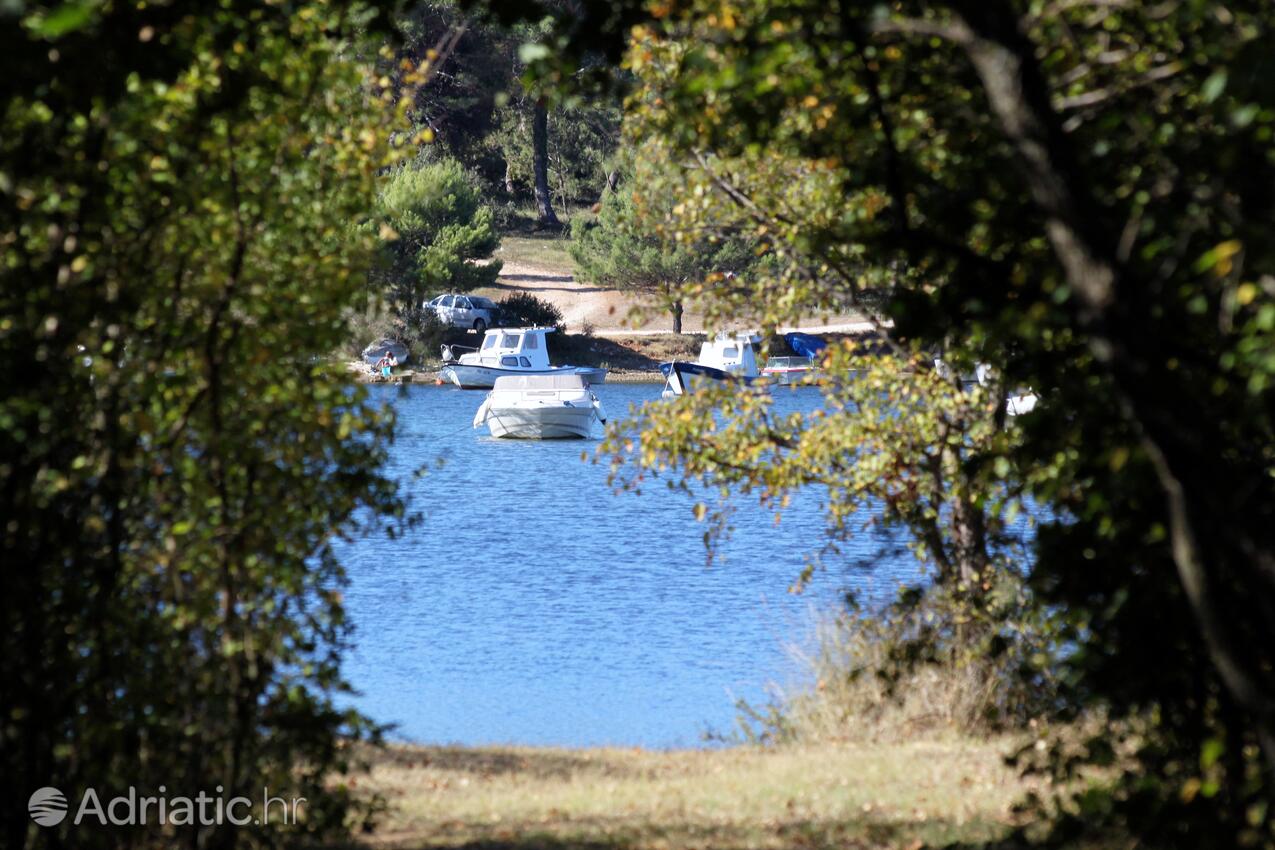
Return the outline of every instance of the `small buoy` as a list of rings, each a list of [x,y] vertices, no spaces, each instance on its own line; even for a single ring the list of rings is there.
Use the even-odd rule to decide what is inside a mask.
[[[444,384],[444,381],[440,378],[436,378],[434,382],[436,386],[440,386]]]

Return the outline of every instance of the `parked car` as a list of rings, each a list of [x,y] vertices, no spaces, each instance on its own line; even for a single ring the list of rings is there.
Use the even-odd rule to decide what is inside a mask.
[[[478,296],[449,293],[437,297],[426,303],[426,308],[432,309],[440,320],[449,326],[467,329],[471,328],[481,334],[489,327],[495,325],[499,307],[488,298]]]

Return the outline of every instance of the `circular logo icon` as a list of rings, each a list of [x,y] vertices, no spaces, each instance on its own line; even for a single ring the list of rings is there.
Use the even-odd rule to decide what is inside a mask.
[[[64,820],[67,812],[67,801],[62,792],[56,788],[50,787],[43,787],[34,792],[29,799],[29,812],[32,818],[38,825],[47,827],[56,826]]]

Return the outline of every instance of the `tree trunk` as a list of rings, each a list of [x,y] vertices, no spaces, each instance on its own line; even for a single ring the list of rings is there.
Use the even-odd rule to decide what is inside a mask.
[[[673,318],[673,332],[676,334],[682,334],[683,303],[680,300],[672,302],[671,311]]]
[[[506,159],[506,166],[504,178],[504,187],[507,194],[511,196],[514,194],[515,190],[513,179],[511,163]]]
[[[561,225],[553,209],[548,178],[548,149],[547,108],[542,98],[536,101],[533,116],[533,159],[534,187],[538,218],[538,223],[542,226],[560,227]]]
[[[1078,188],[1085,186],[1075,154],[1051,105],[1049,87],[1035,59],[1034,47],[1020,30],[1016,13],[1007,3],[963,0],[948,36],[965,48],[986,92],[992,110],[1018,155],[1037,207],[1045,214],[1048,238],[1074,292],[1073,317],[1098,362],[1107,369],[1128,416],[1142,429],[1143,443],[1156,468],[1167,502],[1173,556],[1180,580],[1215,668],[1233,699],[1251,716],[1270,768],[1275,772],[1275,676],[1271,673],[1269,648],[1274,638],[1267,613],[1275,603],[1275,546],[1262,507],[1271,503],[1272,489],[1263,469],[1224,460],[1218,448],[1225,442],[1205,410],[1181,403],[1175,382],[1163,368],[1167,358],[1142,287],[1120,260],[1109,233],[1104,233],[1096,203]]]
[[[618,169],[612,169],[607,175],[606,184],[606,188],[603,194],[614,193],[618,187],[619,177],[619,173]]]

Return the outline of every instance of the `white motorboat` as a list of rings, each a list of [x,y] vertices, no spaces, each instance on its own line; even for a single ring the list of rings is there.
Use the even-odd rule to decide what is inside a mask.
[[[508,328],[487,330],[480,348],[455,358],[452,346],[443,346],[442,352],[444,363],[440,373],[440,379],[466,389],[493,387],[498,378],[510,376],[546,375],[579,375],[589,384],[600,384],[605,382],[607,370],[601,367],[550,366],[547,348],[547,335],[556,329],[550,328]]]
[[[761,372],[761,376],[774,383],[781,385],[791,385],[799,382],[815,369],[812,358],[800,356],[779,356],[769,358]]]
[[[1039,399],[1037,395],[1029,389],[1008,396],[1006,402],[1006,409],[1008,414],[1012,416],[1024,415],[1033,411],[1037,406]]]
[[[682,395],[708,383],[717,383],[737,381],[752,382],[759,374],[752,344],[758,340],[754,335],[719,333],[715,338],[703,342],[697,362],[673,361],[660,364],[660,369],[666,380],[663,393],[665,397]]]
[[[576,374],[500,376],[473,419],[474,429],[486,423],[493,437],[532,439],[589,438],[594,417],[603,423],[607,421],[603,407],[583,376]]]

